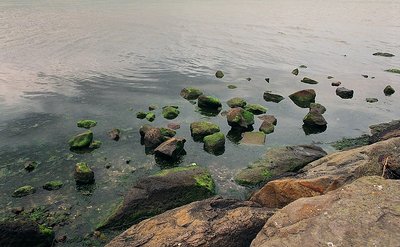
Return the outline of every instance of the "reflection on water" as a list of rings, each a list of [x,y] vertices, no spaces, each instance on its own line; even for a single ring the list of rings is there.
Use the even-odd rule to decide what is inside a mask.
[[[153,126],[164,127],[171,122],[162,118],[160,108],[165,105],[178,105],[181,113],[174,121],[182,125],[176,134],[187,139],[182,164],[196,163],[210,168],[222,195],[244,198],[247,192],[231,180],[235,172],[256,159],[269,147],[294,144],[327,143],[345,136],[357,136],[367,132],[369,124],[400,118],[399,99],[397,92],[389,98],[383,94],[383,89],[388,83],[400,92],[400,76],[382,70],[400,67],[400,21],[397,17],[400,12],[400,2],[388,0],[380,1],[353,0],[259,1],[132,1],[128,0],[108,1],[58,1],[3,0],[0,4],[0,159],[0,202],[4,210],[24,204],[32,206],[42,203],[64,202],[72,205],[72,211],[77,215],[75,223],[64,229],[72,237],[86,234],[120,197],[128,187],[139,178],[160,169],[154,157],[147,154],[140,144],[139,127],[147,121],[135,118],[136,111],[146,111],[151,104],[159,105]],[[227,110],[226,101],[234,97],[243,97],[249,103],[260,104],[269,108],[268,113],[277,117],[278,121],[274,133],[267,135],[266,145],[262,147],[238,144],[242,134],[230,129],[220,111],[213,114],[201,112],[192,103],[181,98],[178,93],[185,86],[196,86],[208,95],[219,97],[223,104],[222,113]],[[218,123],[227,138],[225,152],[218,156],[204,152],[202,143],[194,142],[190,136],[189,124],[200,119]],[[304,129],[302,120],[308,110],[299,108],[287,96],[308,87],[317,92],[316,101],[328,108],[324,116],[328,123],[327,130]],[[76,126],[76,121],[87,118],[96,120],[99,124],[93,129],[96,140],[103,141],[101,148],[88,153],[78,154],[68,151],[67,139],[81,131]],[[50,178],[64,180],[65,186],[57,192],[38,191],[35,195],[15,200],[9,196],[15,188],[27,183],[39,188]],[[77,190],[72,175],[73,165],[79,161],[87,161],[95,171],[96,185],[88,190]],[[343,100],[335,95],[334,81],[341,81],[344,87],[355,90],[353,100]],[[264,91],[271,91],[286,97],[279,103],[266,102],[263,98]],[[28,159],[40,162],[37,169],[28,174],[22,167]],[[121,139],[117,142],[108,139],[107,132],[113,128],[121,129]],[[388,58],[371,56],[378,51],[395,53],[395,57]],[[319,81],[315,86],[299,82],[304,76]],[[214,78],[215,70],[223,69],[225,76],[221,79]],[[290,72],[303,64],[308,65],[295,76]],[[379,102],[372,104],[365,102],[366,97],[378,98]],[[262,121],[257,118],[254,127],[257,131]],[[233,83],[237,89],[227,89]]]

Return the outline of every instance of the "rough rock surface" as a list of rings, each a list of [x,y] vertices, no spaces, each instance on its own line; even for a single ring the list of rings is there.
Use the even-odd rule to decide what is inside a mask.
[[[354,91],[343,87],[340,87],[336,89],[336,95],[337,95],[341,98],[345,99],[349,99],[353,98]]]
[[[230,126],[237,128],[244,128],[246,129],[251,127],[254,123],[254,115],[250,112],[243,109],[239,107],[235,108],[231,108],[227,113],[227,121]]]
[[[307,89],[299,91],[298,91],[288,96],[297,106],[304,108],[309,108],[311,103],[313,103],[315,102],[316,94],[315,90],[311,89]]]
[[[187,141],[183,138],[177,138],[173,137],[159,145],[154,151],[155,155],[161,157],[161,158],[172,159],[176,159],[179,155],[183,153],[184,147],[184,143]]]
[[[5,221],[0,223],[0,246],[5,247],[26,247],[30,246],[41,247],[51,247],[54,237],[54,232],[48,229],[41,227],[37,224],[33,222],[29,221]]]
[[[351,184],[345,186],[341,189],[333,191],[325,195],[307,198],[302,198],[286,206],[270,218],[252,243],[250,247],[289,246],[398,246],[400,239],[399,228],[400,230],[400,180],[387,180],[376,177],[362,177]]]
[[[152,246],[163,247],[171,247],[175,246],[190,247],[198,246],[211,247],[223,246],[236,247],[249,246],[251,241],[262,227],[266,221],[273,213],[273,211],[265,208],[260,208],[256,203],[216,198],[212,198],[202,201],[196,202],[171,210],[133,226],[110,242],[106,247],[122,247],[141,246],[148,247]]]
[[[396,120],[388,123],[384,123],[373,125],[370,126],[372,136],[370,138],[369,143],[373,143],[384,140],[388,140],[388,139],[396,137],[400,137],[400,120]]]
[[[264,91],[263,97],[265,101],[270,102],[278,103],[284,99],[284,97],[280,95],[271,93],[270,91],[266,91],[265,93]]]

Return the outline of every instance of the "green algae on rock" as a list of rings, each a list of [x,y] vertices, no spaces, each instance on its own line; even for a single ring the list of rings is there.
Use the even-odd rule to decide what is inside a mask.
[[[268,109],[265,107],[259,104],[247,104],[244,108],[245,110],[250,112],[254,114],[254,115],[258,115],[266,113]]]
[[[24,185],[26,186],[23,186],[15,190],[12,195],[14,197],[23,197],[28,195],[33,194],[36,192],[36,188],[33,188],[35,187],[28,185]]]
[[[163,117],[170,120],[174,119],[178,116],[180,112],[176,107],[172,106],[166,106],[162,108],[162,113]]]
[[[90,129],[91,128],[96,126],[97,124],[97,122],[93,120],[81,120],[77,122],[77,127],[82,128]]]
[[[307,125],[311,127],[315,126],[318,127],[326,126],[327,124],[326,120],[325,119],[320,112],[319,112],[315,110],[314,111],[310,110],[308,114],[304,117],[303,121],[305,125]]]
[[[213,134],[219,132],[220,130],[219,126],[213,123],[205,121],[201,121],[199,122],[194,122],[190,124],[190,127],[191,135],[195,141],[203,141],[203,139],[205,136]]]
[[[218,70],[217,72],[216,70],[215,76],[218,78],[223,78],[224,77],[224,73],[220,70]]]
[[[307,77],[304,77],[301,81],[301,82],[309,84],[318,84],[318,81],[316,81]]]
[[[51,191],[52,190],[56,190],[60,189],[63,185],[63,182],[59,180],[54,180],[52,181],[47,182],[43,185],[43,189]]]
[[[199,108],[210,109],[217,109],[221,107],[222,107],[221,101],[217,98],[212,96],[201,95],[198,97],[198,101],[197,104]]]
[[[247,103],[244,99],[239,97],[234,97],[236,98],[233,98],[227,101],[227,105],[232,108],[239,107],[244,107]]]
[[[94,182],[94,173],[91,169],[86,163],[82,162],[81,163],[77,163],[75,166],[74,175],[75,180],[77,184],[90,184]]]
[[[205,136],[203,140],[204,144],[204,150],[210,153],[218,155],[223,153],[225,148],[225,136],[222,132],[218,132],[211,135]]]
[[[69,144],[70,148],[77,149],[89,147],[93,140],[93,133],[92,131],[88,131],[77,135],[73,137],[69,140]]]
[[[301,90],[290,95],[289,96],[290,99],[298,106],[302,108],[309,108],[311,103],[314,103],[315,101],[316,94],[314,90],[312,89],[304,89],[306,90]]]
[[[91,149],[97,149],[101,147],[102,143],[102,142],[98,140],[94,140],[89,147]]]
[[[331,146],[338,150],[347,150],[360,147],[363,146],[369,145],[370,137],[370,136],[365,134],[361,136],[354,138],[343,138],[333,143],[331,143]]]
[[[395,68],[384,70],[387,72],[393,73],[400,74],[400,69]]]
[[[148,106],[148,110],[151,111],[153,111],[157,109],[159,107],[156,105],[152,104]]]
[[[239,107],[235,108],[233,108],[229,110],[226,117],[227,117],[227,121],[229,125],[229,126],[234,127],[244,128],[246,129],[251,127],[254,123],[254,115],[250,112],[243,109]]]
[[[184,99],[191,100],[196,100],[199,96],[203,94],[204,93],[200,90],[196,88],[190,87],[188,87],[181,90],[180,94]]]
[[[161,133],[164,137],[174,137],[176,135],[176,131],[172,129],[168,128],[161,127],[160,129]]]
[[[263,97],[265,101],[270,102],[278,103],[284,99],[284,97],[280,95],[271,93],[271,91],[266,91],[265,93],[264,91]]]
[[[148,112],[150,113],[147,113],[145,118],[150,122],[153,122],[154,121],[156,117],[154,113],[152,112]]]
[[[138,112],[137,111],[136,116],[138,119],[142,119],[146,118],[147,113],[143,112]]]

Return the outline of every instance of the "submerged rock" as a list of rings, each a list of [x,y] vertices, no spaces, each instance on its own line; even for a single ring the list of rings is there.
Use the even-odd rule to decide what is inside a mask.
[[[332,82],[331,85],[337,87],[341,85],[341,82],[339,81],[335,82]]]
[[[254,115],[258,115],[263,114],[267,112],[267,108],[261,105],[257,104],[249,104],[245,106],[244,109],[254,114]]]
[[[311,104],[315,102],[316,93],[315,92],[313,89],[306,89],[294,93],[288,96],[297,106],[304,108],[309,108]]]
[[[310,106],[310,111],[315,111],[321,114],[324,114],[326,112],[326,108],[322,105],[318,103],[311,103]]]
[[[244,134],[243,132],[243,137],[240,142],[241,144],[252,145],[264,145],[265,143],[266,136],[264,132],[245,132]]]
[[[86,163],[82,162],[81,163],[77,163],[75,166],[74,174],[74,178],[77,184],[89,184],[94,183],[94,173],[91,169]]]
[[[101,147],[102,143],[102,142],[98,140],[94,140],[89,147],[89,149],[97,149]]]
[[[218,132],[211,135],[205,136],[203,140],[204,144],[204,150],[210,153],[218,155],[223,153],[225,149],[225,136],[223,133],[219,132]]]
[[[318,81],[316,81],[307,77],[304,77],[301,81],[301,82],[309,84],[318,84]]]
[[[218,70],[217,72],[216,70],[215,76],[218,78],[223,78],[224,77],[224,73],[220,70]]]
[[[291,72],[292,74],[297,76],[299,74],[299,70],[297,68],[295,69]]]
[[[106,247],[147,246],[167,246],[182,246],[221,246],[237,247],[248,246],[257,233],[262,227],[266,221],[274,212],[273,210],[262,208],[255,203],[246,201],[241,201],[230,199],[223,199],[218,197],[196,202],[169,211],[133,226],[123,233],[112,240]]]
[[[264,120],[259,129],[261,131],[265,133],[265,134],[269,134],[274,132],[274,125],[271,121],[265,120]]]
[[[243,128],[247,128],[251,127],[254,123],[254,115],[250,112],[243,109],[239,107],[231,109],[230,109],[227,114],[227,120],[229,125],[233,127]]]
[[[180,112],[176,107],[172,106],[166,106],[162,108],[162,113],[164,118],[169,119],[169,120],[174,119],[178,116]]]
[[[190,87],[188,87],[181,90],[180,95],[184,98],[188,100],[196,100],[199,96],[203,94],[204,93],[200,90],[196,88]]]
[[[159,145],[154,151],[155,155],[161,158],[166,159],[172,159],[174,160],[178,158],[184,151],[184,143],[187,141],[183,138],[177,138],[173,137]]]
[[[251,78],[249,77],[245,79],[248,81],[251,81]]]
[[[391,69],[384,70],[387,72],[395,73],[400,74],[400,69],[393,68]]]
[[[366,98],[366,102],[370,103],[374,103],[378,102],[378,99],[376,98]]]
[[[35,161],[27,161],[24,165],[24,169],[29,172],[32,172],[38,165],[39,164]]]
[[[284,99],[284,97],[280,95],[271,93],[270,91],[266,91],[265,93],[264,91],[263,97],[265,101],[270,102],[278,103]]]
[[[219,99],[211,96],[209,96],[202,95],[198,97],[198,103],[197,103],[199,108],[210,109],[217,109],[221,107],[222,107],[222,105]]]
[[[82,128],[90,129],[91,128],[96,126],[97,124],[97,122],[93,120],[81,120],[77,122],[77,127]]]
[[[354,138],[343,138],[331,144],[336,150],[346,150],[355,148],[367,145],[369,144],[370,136],[368,135],[362,135],[362,136]]]
[[[258,116],[258,117],[260,120],[268,122],[274,124],[272,125],[277,125],[277,118],[276,120],[275,116],[271,115],[261,115],[263,116]]]
[[[148,122],[153,122],[154,121],[156,117],[154,113],[152,112],[148,112],[150,113],[147,113],[145,119],[146,117],[146,120],[150,121]]]
[[[313,145],[301,145],[297,146],[289,146],[269,149],[265,154],[263,159],[240,171],[235,177],[235,181],[239,184],[252,186],[272,180],[283,175],[284,174],[297,171],[309,163],[322,157],[327,154],[324,150],[317,146]]]
[[[372,55],[376,56],[391,57],[396,56],[394,54],[383,52],[377,52]]]
[[[120,138],[120,130],[116,128],[115,128],[110,131],[108,133],[109,138],[113,140],[118,141]]]
[[[389,85],[387,86],[386,86],[384,90],[384,94],[387,96],[389,96],[395,93],[395,90]]]
[[[270,82],[270,78],[265,78],[265,80],[268,84]]]
[[[147,114],[148,113],[142,112],[138,112],[137,111],[136,116],[138,119],[142,119],[146,118]]]
[[[247,103],[244,99],[239,97],[234,97],[236,98],[233,98],[227,101],[227,105],[232,108],[238,107],[242,107],[243,108]]]
[[[337,95],[342,98],[345,99],[351,99],[353,97],[354,91],[343,87],[340,87],[336,89],[336,95]]]
[[[180,124],[176,123],[169,123],[168,122],[167,127],[173,130],[181,129],[180,128]]]
[[[233,84],[229,85],[226,87],[229,89],[235,89],[238,87],[235,85],[231,85]]]
[[[63,185],[63,182],[59,180],[54,180],[52,181],[47,182],[43,185],[43,189],[51,191],[52,190],[56,190],[60,189]]]
[[[304,117],[303,121],[305,125],[307,125],[311,127],[320,127],[328,125],[325,119],[319,111],[315,110],[310,110],[308,114]]]
[[[167,210],[175,208],[197,200],[201,200],[215,195],[215,185],[210,173],[207,170],[196,165],[192,165],[185,167],[177,167],[163,170],[156,174],[139,180],[126,194],[122,203],[118,205],[105,222],[100,224],[99,229],[109,228],[118,229],[128,227],[145,219],[164,212]]]
[[[204,121],[199,121],[201,122],[193,122],[190,126],[191,135],[195,141],[203,141],[203,139],[204,137],[215,133],[220,132],[220,130],[219,126],[213,123]]]
[[[23,186],[17,189],[13,192],[12,197],[23,197],[28,195],[33,194],[37,191],[36,190],[33,186],[28,185],[24,185],[26,186]]]
[[[93,139],[93,133],[92,131],[88,131],[77,135],[73,137],[69,140],[69,144],[70,148],[75,149],[77,149],[89,147]]]
[[[250,247],[273,246],[301,246],[305,243],[309,246],[319,246],[323,244],[327,246],[367,246],[372,243],[377,246],[395,246],[400,240],[400,236],[397,230],[400,226],[399,206],[400,180],[387,180],[376,176],[374,177],[365,177],[357,180],[351,184],[324,195],[299,199],[280,210],[270,218],[252,242]]]

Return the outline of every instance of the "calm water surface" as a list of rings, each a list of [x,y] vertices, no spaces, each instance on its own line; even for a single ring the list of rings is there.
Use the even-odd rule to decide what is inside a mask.
[[[398,119],[400,115],[398,92],[391,97],[384,96],[382,90],[389,83],[400,93],[400,76],[384,72],[385,68],[400,68],[400,1],[283,0],[253,1],[73,1],[21,1],[1,0],[0,5],[0,203],[3,213],[14,207],[23,205],[27,208],[42,204],[68,205],[72,207],[73,222],[58,230],[60,234],[67,233],[72,247],[85,234],[91,231],[100,218],[120,199],[127,187],[141,177],[155,172],[160,169],[151,155],[146,155],[140,143],[139,127],[147,121],[136,119],[135,112],[145,110],[151,103],[160,106],[170,104],[179,105],[181,113],[175,121],[182,125],[177,135],[187,138],[186,155],[182,164],[195,162],[210,169],[218,185],[219,193],[226,196],[244,198],[247,190],[231,182],[236,172],[261,156],[269,147],[293,144],[319,143],[329,151],[328,143],[346,136],[358,136],[367,132],[370,124]],[[250,103],[259,103],[269,108],[268,113],[278,117],[278,124],[273,134],[268,135],[265,146],[243,146],[227,141],[225,154],[217,157],[204,152],[201,143],[195,143],[190,137],[189,124],[194,121],[205,119],[218,123],[225,134],[230,131],[223,116],[209,118],[196,111],[193,105],[179,96],[180,89],[187,86],[199,87],[207,94],[217,96],[224,102],[233,97],[242,96]],[[305,135],[301,120],[308,111],[293,104],[287,96],[295,91],[313,87],[317,93],[317,101],[327,107],[325,115],[329,128],[321,134]],[[76,154],[68,150],[67,141],[71,136],[82,131],[75,127],[78,119],[93,119],[98,121],[98,126],[94,128],[95,139],[103,141],[102,147],[92,153]],[[73,165],[79,161],[87,161],[95,170],[96,184],[90,191],[77,189],[72,176]],[[61,190],[50,192],[39,189],[36,194],[19,199],[10,196],[15,188],[27,184],[40,188],[45,182],[54,179],[61,179],[65,184]],[[352,100],[343,100],[335,95],[335,90],[329,83],[340,80],[343,86],[356,90]],[[283,95],[287,98],[279,104],[267,103],[261,98],[266,89]],[[107,139],[106,132],[114,127],[122,129],[122,138],[118,143]],[[22,168],[26,160],[35,160],[41,163],[35,171],[28,173]],[[168,123],[157,110],[154,126],[164,126]],[[319,84],[310,86],[299,81],[305,76],[318,80]],[[396,57],[388,58],[371,56],[378,51],[395,53]],[[302,64],[307,65],[297,77],[291,74],[292,70]],[[379,102],[371,105],[365,102],[365,97],[377,97]],[[224,79],[216,79],[214,74],[219,68],[225,72]],[[234,91],[226,88],[230,83],[238,86]],[[270,77],[270,83],[266,83],[265,77]],[[361,74],[370,75],[366,80]],[[335,77],[328,81],[327,76]]]

